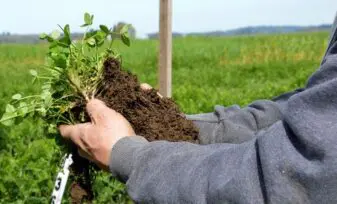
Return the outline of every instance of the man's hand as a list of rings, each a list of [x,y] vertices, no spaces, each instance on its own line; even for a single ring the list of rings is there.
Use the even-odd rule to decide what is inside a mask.
[[[134,136],[135,132],[129,122],[120,114],[113,110],[109,108],[101,101],[97,99],[92,99],[94,100],[89,101],[86,108],[89,115],[91,119],[91,123],[87,123],[74,125],[61,125],[59,129],[61,134],[64,138],[71,139],[79,148],[79,154],[84,157],[94,162],[104,170],[108,170],[109,161],[112,147],[122,138],[128,136]]]
[[[141,89],[146,91],[149,90],[153,89],[154,88],[150,85],[146,83],[141,83],[143,84],[140,84]],[[164,98],[163,97],[158,91],[157,94],[160,98]]]

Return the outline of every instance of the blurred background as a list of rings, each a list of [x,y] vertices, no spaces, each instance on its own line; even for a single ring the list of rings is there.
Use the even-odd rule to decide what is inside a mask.
[[[178,35],[191,35],[196,34],[203,35],[207,34],[217,36],[239,34],[270,33],[291,32],[302,30],[312,30],[324,28],[328,28],[335,14],[337,5],[336,1],[330,0],[317,1],[315,0],[299,0],[295,1],[289,0],[280,1],[256,0],[223,1],[215,0],[185,0],[183,1],[173,1],[173,31]],[[81,32],[79,26],[83,22],[82,16],[85,11],[95,15],[95,25],[103,24],[116,25],[123,22],[132,24],[136,30],[136,38],[146,38],[151,37],[158,32],[159,12],[159,1],[155,0],[148,0],[138,1],[128,0],[118,1],[101,0],[91,1],[87,0],[77,1],[60,0],[56,1],[34,0],[30,1],[15,0],[3,2],[0,11],[0,28],[3,35],[28,34],[36,34],[53,30],[57,24],[70,24],[74,32]],[[0,42],[4,42],[3,37]]]

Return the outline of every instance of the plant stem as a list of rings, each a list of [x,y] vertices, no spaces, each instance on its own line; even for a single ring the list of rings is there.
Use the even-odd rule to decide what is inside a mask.
[[[85,94],[81,88],[77,86],[78,85],[74,82],[73,81],[69,75],[67,75],[68,80],[69,82],[73,87],[76,91],[76,92],[82,96],[83,96],[86,101],[89,101],[89,99],[87,95],[88,94]]]
[[[13,102],[14,103],[20,102],[22,100],[30,98],[37,98],[41,95],[33,95],[29,96],[23,97],[22,98]]]
[[[55,100],[54,102],[56,102],[69,97],[77,97],[74,95],[68,95],[64,96]]]
[[[56,67],[44,65],[43,68],[47,70],[51,70],[49,69],[56,71],[61,74],[63,74],[63,72],[57,69],[64,69],[59,67],[54,66]]]
[[[30,113],[36,111],[34,110],[30,111],[27,112],[27,113],[14,116],[3,119],[0,120],[0,122],[2,122],[13,119],[19,117],[24,116]]]
[[[99,59],[98,54],[98,48],[96,44],[95,48],[96,54],[96,69],[98,72],[99,68],[99,60],[98,57]]]
[[[112,48],[113,40],[114,42],[112,34],[110,35],[111,39],[109,47],[110,50]]]
[[[89,29],[89,27],[87,27],[85,32],[84,33],[82,40],[82,47],[81,45],[82,52],[83,56],[84,54],[84,47],[85,43],[84,43],[86,36],[87,33]]]

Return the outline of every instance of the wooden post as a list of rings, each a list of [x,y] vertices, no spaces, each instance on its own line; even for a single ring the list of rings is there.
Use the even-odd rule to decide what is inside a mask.
[[[160,9],[159,28],[160,26],[159,35],[159,58],[158,69],[159,93],[165,97],[171,97],[172,71],[172,0],[160,0]]]

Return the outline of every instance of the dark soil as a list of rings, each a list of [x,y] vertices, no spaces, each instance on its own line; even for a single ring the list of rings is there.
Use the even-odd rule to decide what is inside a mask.
[[[78,204],[76,203],[83,203],[86,199],[86,201],[91,200],[88,198],[88,194],[87,190],[82,187],[79,183],[80,182],[73,182],[71,185],[71,193],[72,203]]]
[[[93,200],[92,183],[92,176],[90,171],[92,168],[91,162],[79,156],[78,151],[77,153],[77,148],[72,145],[72,149],[73,161],[74,161],[71,167],[71,174],[73,182],[70,187],[70,192],[71,200],[73,204],[87,203],[91,203],[92,198]]]
[[[198,143],[198,131],[192,122],[186,119],[176,104],[172,99],[160,97],[155,89],[147,90],[141,89],[140,84],[136,76],[129,72],[122,70],[120,62],[116,59],[112,58],[108,58],[104,63],[104,78],[97,95],[95,97],[105,102],[107,106],[122,114],[131,124],[137,135],[145,137],[148,141],[163,140],[174,142],[182,141],[186,141],[194,143]],[[73,172],[76,175],[80,175],[71,188],[71,195],[73,203],[80,203],[84,199],[91,201],[92,195],[89,172],[90,165],[85,161],[75,158]],[[80,104],[74,112],[83,112],[85,104]]]
[[[184,114],[180,112],[178,107],[173,100],[166,98],[160,98],[155,89],[147,90],[142,90],[136,76],[129,72],[121,70],[121,66],[119,61],[110,57],[104,64],[104,82],[101,90],[97,98],[105,102],[107,106],[122,114],[132,125],[137,135],[145,137],[149,141],[159,140],[176,141],[187,141],[195,143],[197,142],[198,131],[192,122],[184,118]]]

